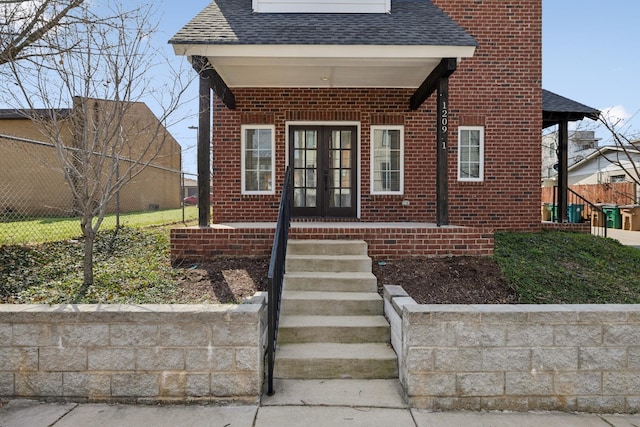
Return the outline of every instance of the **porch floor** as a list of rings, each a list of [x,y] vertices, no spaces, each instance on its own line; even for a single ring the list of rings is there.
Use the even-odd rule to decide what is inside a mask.
[[[452,228],[456,228],[460,229],[465,227],[453,225],[439,226],[434,223],[410,222],[357,222],[329,221],[325,222],[319,221],[297,221],[293,219],[289,228],[300,229],[373,229],[414,229],[437,228],[447,229]],[[276,222],[237,222],[231,223],[210,224],[210,228],[217,229],[276,229]]]

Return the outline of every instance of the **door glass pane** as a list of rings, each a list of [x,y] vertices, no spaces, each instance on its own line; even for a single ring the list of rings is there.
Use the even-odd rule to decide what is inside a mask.
[[[341,192],[341,197],[340,199],[341,203],[341,207],[350,207],[352,206],[351,199],[351,190],[349,189],[343,189]]]
[[[293,149],[294,167],[294,207],[313,207],[317,206],[316,193],[318,174],[318,132],[313,130],[294,130],[293,135],[294,145]]]
[[[316,191],[315,189],[308,189],[306,192],[306,206],[309,207],[315,207],[317,206],[317,202]]]
[[[340,147],[343,149],[351,149],[351,136],[352,132],[350,131],[342,131],[341,134],[341,142]]]
[[[317,184],[317,169],[306,169],[306,178],[304,186],[308,188],[316,188]]]
[[[340,160],[340,151],[338,150],[331,150],[330,158],[331,158],[330,164],[332,168],[337,168],[339,169],[341,165]]]
[[[306,148],[312,149],[316,149],[317,147],[317,132],[313,131],[308,131],[310,132],[306,132]]]
[[[294,205],[297,207],[304,207],[305,205],[305,190],[303,189],[298,188],[294,189]]]
[[[294,182],[294,187],[298,188],[304,185],[304,171],[302,170],[296,169],[293,176]]]
[[[351,159],[351,151],[349,150],[343,150],[342,153],[342,167],[346,169],[350,169]]]
[[[339,149],[341,146],[340,135],[341,135],[339,131],[332,131],[330,138],[330,145],[329,145],[331,149]]]

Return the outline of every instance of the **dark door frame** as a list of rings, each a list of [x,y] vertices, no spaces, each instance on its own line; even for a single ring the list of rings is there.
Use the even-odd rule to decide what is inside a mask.
[[[292,215],[299,217],[319,217],[323,218],[340,217],[357,218],[359,198],[358,178],[359,170],[359,161],[358,124],[322,122],[317,124],[313,123],[292,123],[288,125],[288,163],[293,167],[294,183],[296,174],[294,155],[294,132],[300,130],[317,131],[317,160],[316,183],[316,207],[298,207],[292,206]],[[330,144],[332,132],[337,130],[347,130],[352,132],[350,163],[350,187],[351,207],[334,207],[330,206],[331,189],[336,189],[335,185],[331,188],[329,174],[332,169],[330,153],[331,151]]]

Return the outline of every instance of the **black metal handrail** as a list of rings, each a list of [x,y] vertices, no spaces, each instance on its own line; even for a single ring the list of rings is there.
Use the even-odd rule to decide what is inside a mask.
[[[267,394],[274,395],[273,381],[275,358],[282,288],[285,270],[285,263],[291,214],[291,172],[289,166],[286,169],[277,222],[272,249],[268,276],[269,280],[268,299],[268,339],[266,352],[268,376],[267,379],[268,383]]]
[[[603,237],[607,237],[607,232],[608,222],[604,211],[601,206],[594,204],[582,196],[568,187],[568,206],[576,206],[581,205],[585,208],[580,212],[574,211],[570,213],[576,218],[568,218],[574,222],[591,221],[592,233],[599,235],[601,234],[600,230],[602,230]],[[551,217],[552,222],[559,222],[558,213],[559,215],[558,202],[558,187],[554,185],[553,196],[553,206],[557,208],[552,208]]]

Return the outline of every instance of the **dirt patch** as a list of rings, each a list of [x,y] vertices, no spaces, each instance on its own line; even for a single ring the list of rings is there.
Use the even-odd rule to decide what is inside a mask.
[[[194,263],[177,267],[179,290],[175,297],[178,303],[192,302],[207,303],[237,303],[259,291],[267,291],[268,281],[269,257],[253,258],[233,258],[221,257],[204,263]]]
[[[442,258],[411,258],[387,261],[373,261],[373,272],[378,279],[378,286],[381,293],[383,285],[401,285],[411,297],[421,304],[509,304],[518,303],[518,296],[507,284],[494,260],[487,257],[475,257],[461,256]],[[269,260],[266,256],[261,258],[221,258],[201,264],[192,264],[181,266],[178,270],[180,288],[177,298],[179,302],[237,303],[259,291],[266,291],[268,283],[267,277]]]

